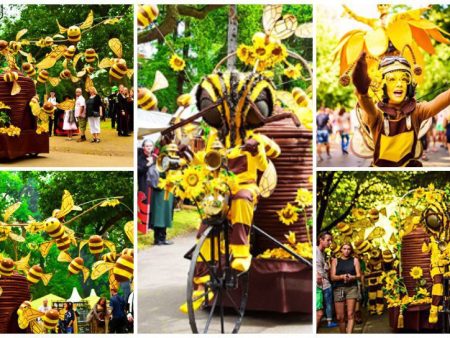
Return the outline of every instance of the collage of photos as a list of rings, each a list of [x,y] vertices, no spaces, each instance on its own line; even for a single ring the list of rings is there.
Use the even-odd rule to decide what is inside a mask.
[[[80,4],[0,3],[0,334],[122,334],[143,336],[158,334],[253,334],[264,335],[287,334],[310,337],[332,334],[450,334],[450,89],[447,65],[450,58],[450,3],[432,4],[419,1],[389,3],[315,0],[307,2],[218,3],[112,2],[89,0]]]

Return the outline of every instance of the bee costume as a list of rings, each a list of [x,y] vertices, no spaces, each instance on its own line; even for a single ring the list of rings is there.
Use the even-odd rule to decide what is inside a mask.
[[[405,166],[414,167],[423,166],[419,160],[422,150],[419,139],[427,130],[422,124],[450,105],[450,90],[445,91],[429,102],[416,102],[414,97],[415,91],[415,84],[413,80],[410,63],[404,58],[399,56],[387,56],[381,60],[379,67],[383,80],[383,100],[376,105],[368,92],[371,81],[367,72],[367,64],[364,52],[357,62],[353,74],[353,82],[356,88],[358,103],[357,114],[360,121],[363,135],[366,144],[373,149],[373,159],[372,166],[381,166],[394,167]]]

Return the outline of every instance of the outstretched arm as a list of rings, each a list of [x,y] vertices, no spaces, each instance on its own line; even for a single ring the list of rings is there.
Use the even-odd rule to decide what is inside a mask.
[[[417,116],[420,120],[420,122],[426,119],[436,115],[450,105],[450,88],[429,102],[422,102],[417,105]]]
[[[366,54],[363,52],[359,58],[355,66],[352,76],[353,83],[355,87],[358,101],[363,111],[361,115],[362,119],[364,123],[371,127],[375,124],[380,115],[379,111],[376,107],[368,92],[371,81],[368,75],[367,68],[367,63],[365,58]]]

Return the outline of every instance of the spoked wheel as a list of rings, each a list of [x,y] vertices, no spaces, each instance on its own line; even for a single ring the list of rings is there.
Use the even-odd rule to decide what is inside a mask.
[[[220,232],[211,226],[204,231],[193,252],[187,282],[187,299],[189,322],[193,333],[237,333],[240,329],[248,298],[248,272],[240,273],[231,269],[224,254],[220,251]],[[202,284],[197,282],[202,279]]]

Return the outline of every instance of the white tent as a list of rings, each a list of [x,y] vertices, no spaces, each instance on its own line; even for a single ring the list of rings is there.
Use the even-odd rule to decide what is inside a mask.
[[[82,299],[76,287],[74,287],[72,293],[70,297],[67,301],[70,302],[75,303],[73,302],[78,302],[82,301]]]

